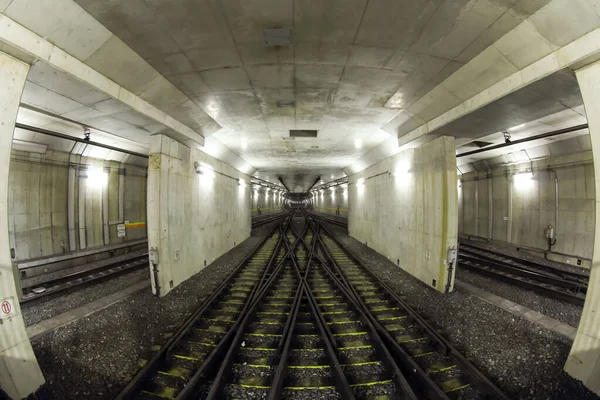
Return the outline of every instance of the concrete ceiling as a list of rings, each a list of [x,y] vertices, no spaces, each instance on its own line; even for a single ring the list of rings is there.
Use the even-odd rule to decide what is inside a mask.
[[[382,128],[407,107],[550,0],[483,0],[221,0],[115,0],[107,2],[92,0],[75,1],[149,63],[222,127],[211,136],[260,170],[283,175],[288,185],[299,191],[305,190],[316,177],[350,165],[374,147],[391,137]],[[293,31],[293,44],[278,46],[265,45],[264,29],[289,28]],[[291,129],[315,129],[319,131],[318,138],[287,140]],[[277,101],[296,102],[294,107],[277,107]]]
[[[504,131],[508,132],[513,140],[523,139],[544,133],[585,124],[587,120],[579,87],[575,77],[571,71],[565,70],[553,74],[535,83],[515,92],[443,127],[432,134],[436,136],[447,135],[456,137],[457,149],[458,154],[485,147],[480,146],[487,144],[492,145],[504,143]],[[527,142],[458,158],[457,163],[462,173],[497,165],[525,161],[539,158],[587,151],[591,149],[588,128],[570,133]]]

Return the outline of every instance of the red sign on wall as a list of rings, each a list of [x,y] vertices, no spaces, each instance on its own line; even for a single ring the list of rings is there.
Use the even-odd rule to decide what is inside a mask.
[[[0,303],[0,318],[5,319],[5,318],[9,318],[15,315],[15,309],[14,304],[12,296],[11,298],[3,299]]]

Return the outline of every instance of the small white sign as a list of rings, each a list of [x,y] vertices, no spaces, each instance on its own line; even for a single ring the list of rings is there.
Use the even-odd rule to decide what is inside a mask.
[[[117,230],[118,238],[122,238],[126,237],[126,229],[125,224],[118,224],[117,226]]]
[[[14,304],[14,299],[11,297],[0,300],[0,319],[5,319],[10,318],[16,315],[16,312]]]

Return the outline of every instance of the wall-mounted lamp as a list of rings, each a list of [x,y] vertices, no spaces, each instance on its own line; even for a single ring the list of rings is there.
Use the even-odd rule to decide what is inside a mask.
[[[100,188],[107,184],[108,180],[108,174],[102,167],[96,166],[89,166],[87,172],[87,184],[91,187]]]
[[[203,175],[204,173],[204,172],[201,167],[200,163],[196,161],[195,163],[194,161],[194,167],[197,174]]]
[[[517,187],[525,188],[526,187],[530,186],[533,180],[533,173],[529,172],[524,172],[526,173],[519,173],[514,175],[514,182]]]
[[[357,187],[363,187],[364,185],[364,183],[365,179],[363,178],[359,178],[356,182]]]
[[[245,187],[246,183],[244,179],[240,178],[238,180],[238,185],[241,187]]]

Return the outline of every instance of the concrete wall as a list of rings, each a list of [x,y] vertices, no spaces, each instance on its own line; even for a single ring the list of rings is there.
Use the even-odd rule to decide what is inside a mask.
[[[281,211],[283,206],[283,196],[280,192],[276,193],[271,190],[267,191],[266,188],[254,186],[251,195],[251,216],[258,216],[258,207],[260,207],[261,213],[264,214],[276,212]]]
[[[192,149],[163,135],[151,136],[151,143],[148,173],[148,233],[149,247],[158,249],[159,258],[158,267],[158,280],[161,296],[165,295],[173,288],[198,272],[245,239],[250,235],[251,228],[250,177],[196,149]],[[194,166],[195,161],[199,163],[203,173],[198,175]],[[153,277],[153,291],[157,294]],[[238,179],[242,179],[245,184],[240,185]]]
[[[458,213],[456,175],[456,163],[454,139],[449,137],[441,137],[419,148],[407,150],[349,177],[349,234],[371,247],[417,278],[443,292],[448,279],[446,256],[449,248],[457,245],[457,217]],[[454,286],[452,274],[450,289]]]
[[[146,237],[145,220],[146,222],[146,168],[83,157],[62,152],[48,150],[45,154],[12,151],[10,167],[8,206],[10,247],[15,250],[16,260],[21,260],[54,255],[78,249],[102,246]],[[69,244],[68,214],[68,201],[73,201],[75,241]],[[125,230],[128,237],[122,239],[117,237],[117,224],[125,221],[145,223]],[[105,171],[105,181],[92,182],[94,176],[87,178],[87,169],[88,164],[98,171]],[[75,169],[73,198],[69,198],[69,168]],[[119,195],[120,173],[124,173],[122,201]],[[124,215],[120,219],[119,212],[119,201],[123,202]],[[79,193],[85,196],[83,202],[79,202]],[[83,207],[82,220],[79,213],[79,206]],[[106,228],[108,235],[104,237]],[[106,214],[102,213],[106,207]]]
[[[522,182],[514,178],[515,174],[531,170],[532,164],[528,162],[510,166],[500,166],[487,171],[472,172],[463,175],[459,184],[459,233],[466,235],[473,235],[543,251],[548,250],[548,243],[543,231],[549,224],[555,228],[556,244],[551,248],[556,257],[562,254],[576,258],[591,259],[593,254],[595,209],[595,195],[594,172],[591,152],[577,154],[540,159],[533,162],[533,180]],[[556,207],[556,190],[555,178],[558,178],[558,211]],[[582,267],[590,264],[582,261]],[[571,261],[568,256],[563,261]]]
[[[338,187],[321,190],[317,195],[313,197],[313,206],[316,211],[331,214],[335,214],[339,206],[340,215],[346,217],[348,216],[348,188]]]
[[[8,302],[11,306],[11,313],[0,315],[0,387],[7,393],[9,398],[16,399],[25,398],[45,382],[37,362],[27,334],[21,312],[18,294],[15,283],[19,276],[11,261],[8,233],[8,195],[9,167],[13,133],[18,109],[29,66],[0,52],[0,90],[2,94],[0,98],[0,303]]]

